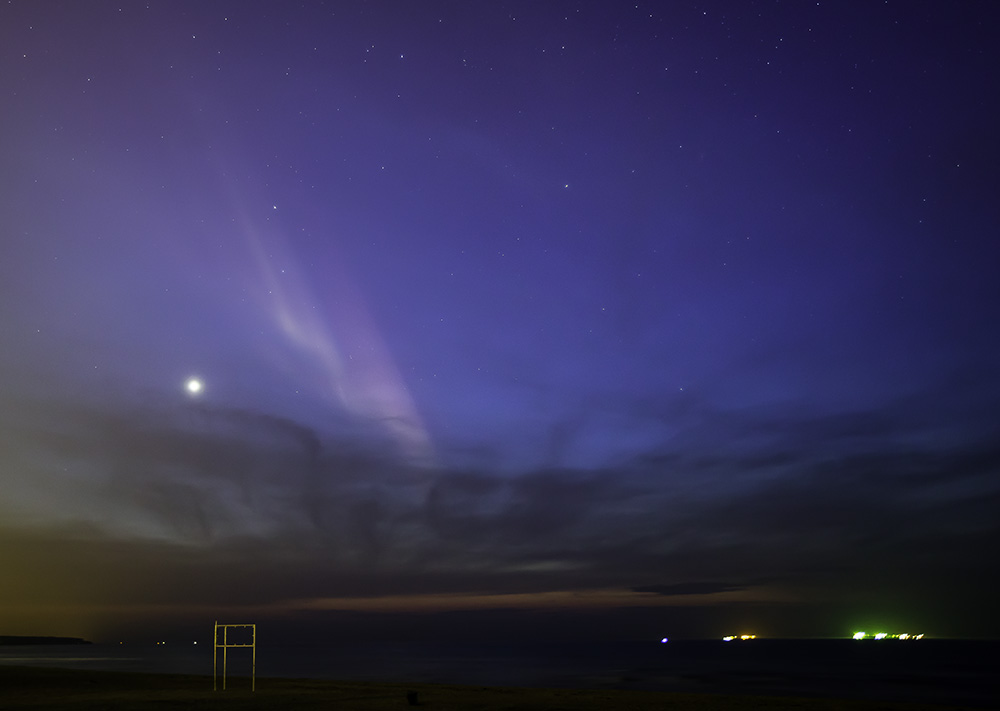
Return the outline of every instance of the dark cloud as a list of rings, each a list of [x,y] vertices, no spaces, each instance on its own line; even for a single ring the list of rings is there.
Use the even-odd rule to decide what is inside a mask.
[[[688,582],[668,585],[658,585],[642,586],[633,588],[634,592],[647,593],[652,593],[663,596],[692,595],[703,595],[724,592],[739,591],[747,588],[743,585],[735,585],[727,583],[709,582]]]

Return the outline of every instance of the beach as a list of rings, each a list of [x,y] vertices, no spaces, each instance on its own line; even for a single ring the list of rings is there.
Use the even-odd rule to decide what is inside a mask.
[[[590,711],[617,709],[691,711],[750,711],[756,709],[820,709],[828,711],[943,711],[960,706],[912,704],[857,700],[681,693],[619,690],[529,688],[265,678],[258,678],[253,692],[249,677],[228,678],[226,690],[213,690],[212,676],[132,673],[10,666],[0,666],[0,707],[6,711],[35,709],[80,711],[102,709],[126,711],[225,709],[290,709],[336,711],[383,711],[412,708],[439,711],[500,711],[518,709],[529,711],[555,710]]]

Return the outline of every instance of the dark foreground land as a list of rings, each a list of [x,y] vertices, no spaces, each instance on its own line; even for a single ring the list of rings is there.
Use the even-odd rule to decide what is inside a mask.
[[[257,679],[257,689],[251,693],[249,678],[228,678],[227,691],[213,691],[213,678],[202,676],[147,674],[0,666],[0,710],[43,709],[141,711],[160,711],[170,709],[236,711],[262,709],[344,711],[384,711],[400,709],[424,709],[428,711],[473,711],[544,710],[589,711],[623,709],[634,711],[737,711],[818,709],[828,711],[941,711],[960,707],[832,699],[809,699],[611,690],[544,689],[271,679]]]

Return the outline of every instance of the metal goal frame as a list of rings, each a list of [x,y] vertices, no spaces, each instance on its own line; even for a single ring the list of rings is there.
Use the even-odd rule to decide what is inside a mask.
[[[216,620],[214,633],[213,666],[213,690],[217,690],[218,666],[219,649],[222,649],[223,662],[222,669],[222,689],[226,690],[227,668],[227,653],[229,648],[250,648],[252,656],[251,681],[251,691],[255,691],[256,643],[256,624],[220,624]],[[231,643],[228,639],[228,632],[229,628],[251,628],[250,643]],[[222,639],[220,643],[220,628],[222,632]]]

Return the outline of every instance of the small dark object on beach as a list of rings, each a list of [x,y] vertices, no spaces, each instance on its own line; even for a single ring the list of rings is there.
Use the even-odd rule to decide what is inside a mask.
[[[415,706],[419,705],[418,696],[418,691],[408,691],[406,695],[407,697],[408,705]]]

